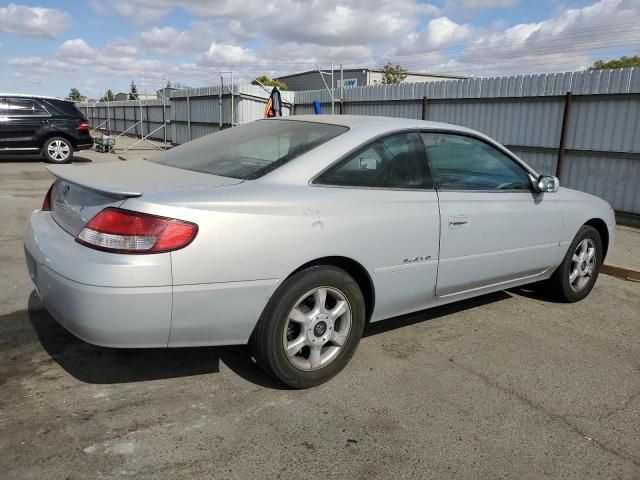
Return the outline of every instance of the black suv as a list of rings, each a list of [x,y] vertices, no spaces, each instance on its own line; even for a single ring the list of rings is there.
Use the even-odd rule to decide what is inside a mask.
[[[74,151],[91,148],[94,143],[89,131],[90,127],[85,116],[72,102],[50,97],[0,94],[0,153],[33,153],[40,152],[49,163],[67,163],[72,159]]]

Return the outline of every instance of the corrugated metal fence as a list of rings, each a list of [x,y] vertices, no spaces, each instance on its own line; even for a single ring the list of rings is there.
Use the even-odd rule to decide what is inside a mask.
[[[77,105],[86,115],[92,127],[119,133],[125,132],[137,136],[148,135],[152,139],[163,140],[165,133],[162,127],[166,123],[166,140],[174,144],[180,144],[230,126],[249,122],[261,118],[269,95],[262,87],[251,85],[234,85],[232,94],[228,87],[213,86],[173,91],[169,99],[135,100],[97,103],[93,104],[81,103]],[[293,92],[282,92],[283,108],[283,115],[290,115],[293,101]]]
[[[451,123],[476,129],[502,142],[541,173],[553,174],[559,173],[561,184],[597,195],[609,201],[616,210],[640,214],[640,69],[627,69],[453,80],[416,84],[382,85],[344,89],[344,100],[335,104],[336,113],[414,118]],[[161,125],[162,118],[168,118],[167,139],[177,145],[225,127],[262,118],[267,93],[258,86],[240,85],[234,87],[234,95],[217,87],[207,87],[173,92],[165,107],[161,99],[143,102],[141,111],[139,102],[111,102],[109,112],[113,130],[147,133]],[[282,93],[286,103],[283,114],[312,114],[314,100],[320,101],[324,112],[330,112],[330,96],[326,90]],[[81,105],[94,127],[107,119],[107,105]],[[163,128],[153,138],[163,139]],[[142,117],[142,123],[131,128]]]

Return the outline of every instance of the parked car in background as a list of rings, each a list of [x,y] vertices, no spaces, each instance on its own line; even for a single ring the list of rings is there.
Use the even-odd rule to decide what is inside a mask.
[[[85,116],[72,102],[52,97],[5,94],[0,93],[0,153],[17,154],[29,154],[40,153],[49,163],[67,163],[71,161],[74,151],[92,148],[93,140],[90,134],[90,126]]]
[[[256,121],[194,140],[145,161],[115,162],[83,167],[51,166],[49,171],[57,177],[40,209],[32,214],[24,239],[28,269],[42,303],[61,324],[87,342],[110,347],[176,347],[249,343],[259,365],[286,385],[303,389],[326,381],[348,364],[368,323],[528,283],[545,281],[556,298],[569,302],[581,300],[592,290],[603,260],[613,241],[615,221],[612,209],[602,199],[558,186],[558,178],[540,175],[503,146],[476,131],[447,124],[395,118],[343,116],[299,116]]]

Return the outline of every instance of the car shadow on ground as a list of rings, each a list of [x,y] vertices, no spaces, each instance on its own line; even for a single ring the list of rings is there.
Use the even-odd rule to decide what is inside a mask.
[[[251,357],[247,346],[174,348],[130,349],[107,348],[89,344],[75,337],[54,320],[48,312],[43,309],[36,295],[32,293],[29,298],[28,317],[40,342],[47,353],[69,374],[80,381],[93,384],[118,384],[217,373],[221,361],[236,374],[254,384],[273,389],[282,389],[286,388],[273,380],[258,367]],[[363,337],[369,337],[493,303],[511,298],[512,294],[502,291],[370,324],[365,327]]]
[[[18,163],[22,162],[27,163],[46,163],[42,156],[38,155],[16,155],[0,154],[0,163]],[[93,161],[89,158],[88,158],[76,153],[73,157],[71,163],[92,163]]]

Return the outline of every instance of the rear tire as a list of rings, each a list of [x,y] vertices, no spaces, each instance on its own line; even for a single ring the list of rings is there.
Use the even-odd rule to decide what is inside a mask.
[[[73,157],[73,146],[70,141],[62,137],[53,137],[46,140],[43,145],[41,152],[47,162],[57,164],[69,163]]]
[[[272,297],[260,318],[250,340],[250,346],[254,357],[261,368],[280,382],[292,388],[307,388],[324,383],[341,371],[350,360],[361,338],[365,322],[365,307],[363,297],[358,285],[350,275],[341,269],[331,266],[314,266],[296,273],[283,282]]]
[[[584,225],[579,231],[569,247],[561,264],[548,281],[547,285],[551,294],[558,300],[571,303],[584,299],[591,291],[598,277],[603,257],[603,245],[599,232],[591,226]]]

